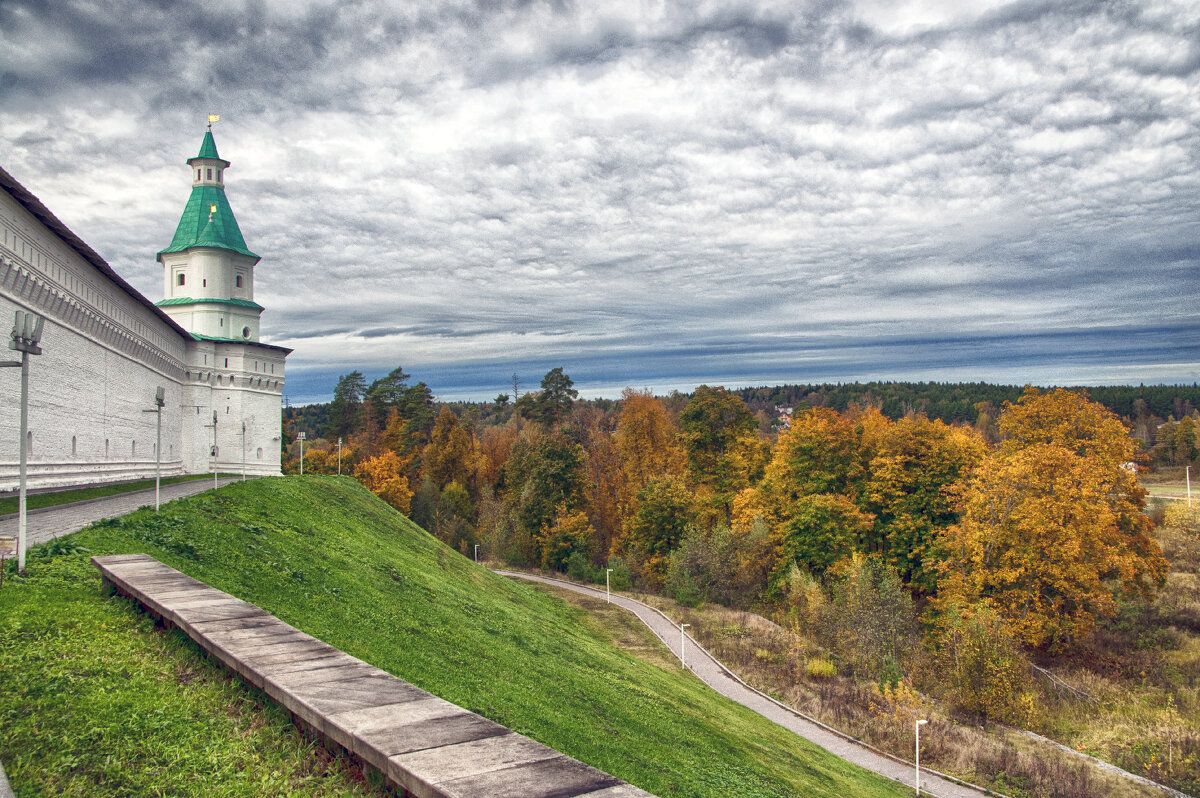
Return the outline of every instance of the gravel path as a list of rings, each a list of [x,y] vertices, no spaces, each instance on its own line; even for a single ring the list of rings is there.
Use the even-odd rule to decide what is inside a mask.
[[[656,609],[628,597],[613,594],[610,601],[634,614],[659,637],[675,656],[679,658],[681,645],[686,666],[699,678],[719,693],[751,709],[841,758],[910,787],[914,785],[914,767],[911,763],[899,761],[860,743],[781,704],[747,685],[730,672],[690,636],[681,642],[680,627]],[[972,798],[993,793],[951,781],[923,769],[921,776],[921,793],[942,798]],[[593,597],[605,598],[605,591],[578,584],[530,574],[499,570],[495,572],[508,577],[544,583]]]
[[[147,505],[154,506],[154,489],[143,490],[34,510],[27,512],[28,545],[32,546],[47,542],[54,538],[73,533],[101,519],[123,516]],[[164,504],[174,499],[197,494],[213,488],[212,479],[201,479],[161,486],[160,501]],[[16,537],[18,533],[18,518],[16,514],[0,518],[0,537]],[[242,478],[220,478],[217,485],[222,486]]]

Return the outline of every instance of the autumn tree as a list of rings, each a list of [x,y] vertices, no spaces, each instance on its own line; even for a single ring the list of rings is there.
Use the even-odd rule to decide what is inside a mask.
[[[594,534],[587,516],[582,510],[570,510],[564,503],[557,507],[551,520],[543,524],[536,537],[537,546],[540,552],[540,561],[543,568],[552,568],[560,572],[565,570],[572,553],[579,552],[585,556],[590,556]]]
[[[387,503],[406,515],[411,509],[412,492],[409,487],[407,478],[403,475],[401,461],[394,452],[386,451],[380,455],[365,460],[356,466],[354,475],[357,480]]]
[[[998,422],[1005,440],[994,456],[983,461],[965,489],[960,523],[949,528],[941,540],[947,559],[940,567],[938,605],[972,606],[982,600],[997,608],[1015,639],[1024,644],[1058,649],[1090,633],[1097,617],[1114,616],[1119,595],[1150,597],[1164,582],[1167,565],[1151,535],[1152,525],[1143,512],[1145,492],[1124,464],[1135,456],[1135,443],[1116,416],[1079,393],[1059,390],[1044,394],[1028,388],[1017,404],[1008,406]]]
[[[430,434],[430,442],[423,450],[423,470],[432,480],[435,485],[440,489],[452,482],[456,482],[461,486],[468,487],[473,468],[475,454],[470,436],[460,423],[458,418],[449,407],[443,406]]]
[[[652,480],[667,476],[681,477],[686,467],[686,456],[679,442],[679,431],[662,402],[648,392],[640,392],[627,388],[622,392],[622,401],[614,437],[622,471],[631,497],[635,496]]]
[[[869,474],[863,489],[862,509],[875,517],[872,532],[863,550],[881,554],[900,574],[903,579],[927,592],[934,592],[937,582],[936,559],[932,550],[938,534],[958,520],[958,483],[967,477],[985,456],[986,448],[974,429],[951,427],[939,421],[918,415],[902,418],[889,426],[869,467]]]

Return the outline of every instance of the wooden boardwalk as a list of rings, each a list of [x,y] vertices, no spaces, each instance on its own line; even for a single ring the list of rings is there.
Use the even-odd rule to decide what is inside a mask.
[[[208,652],[292,713],[300,724],[332,741],[385,776],[389,785],[417,798],[462,798],[487,796],[521,798],[632,798],[650,794],[418,688],[293,628],[256,606],[223,593],[145,555],[116,555],[92,558],[107,584],[120,594],[133,598],[155,617],[184,631]]]

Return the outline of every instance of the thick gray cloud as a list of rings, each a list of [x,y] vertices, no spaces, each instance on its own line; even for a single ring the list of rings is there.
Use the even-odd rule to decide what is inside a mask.
[[[206,112],[223,114],[215,132],[222,155],[233,162],[226,189],[250,247],[263,256],[256,285],[268,340],[295,347],[289,381],[304,399],[321,395],[329,374],[403,366],[445,394],[493,396],[515,369],[529,382],[551,367],[573,363],[595,392],[642,385],[914,377],[1056,382],[1195,380],[1200,374],[1195,325],[1200,259],[1200,10],[1192,3],[999,2],[966,4],[945,0],[798,3],[286,2],[179,4],[146,0],[97,4],[15,1],[0,7],[0,148],[5,166],[148,296],[158,297],[162,280],[152,255],[168,241],[189,189],[185,161],[198,147]]]

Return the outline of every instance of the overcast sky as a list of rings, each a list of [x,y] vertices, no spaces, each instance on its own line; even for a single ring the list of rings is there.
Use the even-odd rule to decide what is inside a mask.
[[[831,2],[331,2],[93,2],[4,0],[0,5],[0,163],[148,297],[162,298],[162,277],[154,254],[168,244],[191,187],[185,160],[197,152],[208,112],[222,115],[213,132],[229,169],[226,191],[249,247],[263,257],[255,275],[264,341],[289,346],[288,393],[292,403],[327,398],[337,375],[358,367],[372,377],[400,364],[444,397],[490,398],[562,365],[588,393],[615,395],[622,386],[676,387],[865,379],[985,380],[1045,384],[1194,381],[1200,377],[1200,5],[1195,2],[961,2],[954,0]]]

